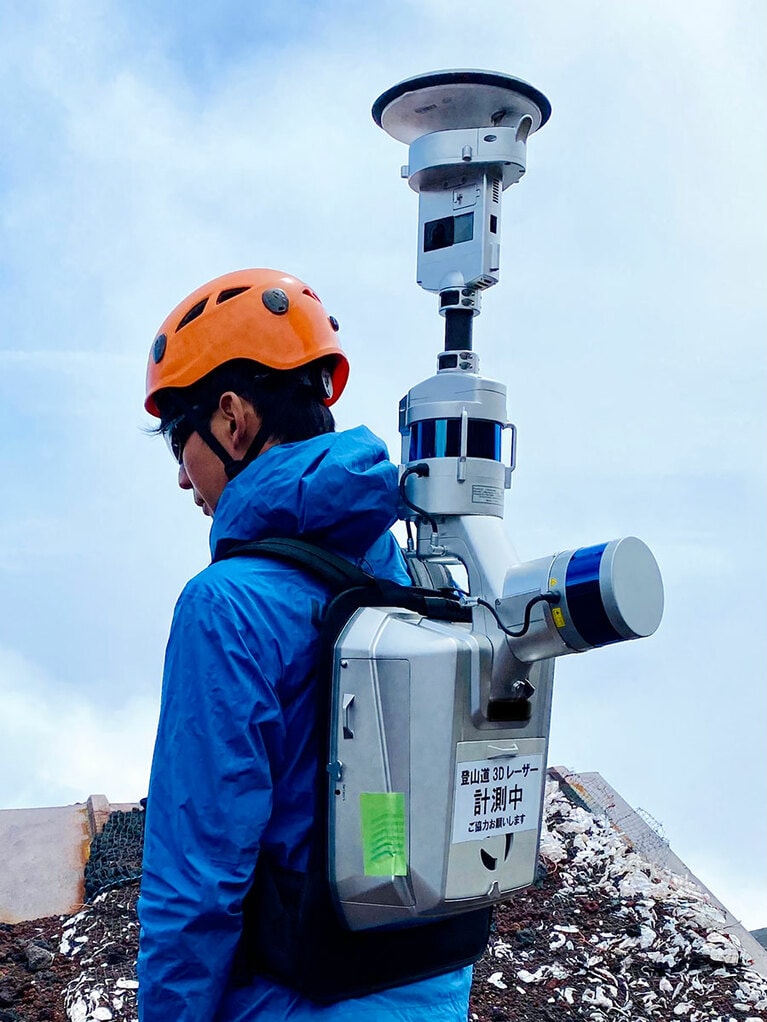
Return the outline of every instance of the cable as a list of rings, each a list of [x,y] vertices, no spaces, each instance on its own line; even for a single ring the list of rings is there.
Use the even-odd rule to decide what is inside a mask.
[[[510,637],[517,638],[523,637],[529,629],[531,621],[531,612],[534,605],[543,602],[553,605],[558,603],[560,599],[559,594],[545,593],[533,597],[527,604],[525,608],[523,623],[521,630],[517,631],[513,631],[503,624],[495,608],[489,603],[481,598],[476,600],[477,605],[481,606],[490,611],[499,627],[504,633]]]
[[[407,467],[400,478],[399,487],[399,492],[401,500],[406,506],[428,522],[431,526],[433,533],[437,534],[439,530],[435,519],[424,509],[410,501],[405,492],[405,483],[407,478],[411,475],[416,475],[421,478],[429,476],[429,466],[420,462],[419,464]]]
[[[495,608],[488,602],[482,599],[477,599],[475,604],[485,608],[493,615],[499,628],[508,636],[514,638],[523,637],[529,629],[531,621],[531,612],[534,605],[543,602],[550,604],[555,604],[559,602],[560,596],[551,592],[534,596],[527,604],[525,608],[522,629],[515,632],[503,624]],[[426,510],[415,504],[407,497],[405,490],[405,482],[410,475],[416,475],[421,478],[429,477],[429,465],[422,463],[409,466],[404,470],[399,483],[399,493],[403,504],[430,524],[434,534],[438,534],[438,527],[436,521]],[[409,519],[407,523],[408,533],[408,549],[411,549],[412,538]]]
[[[408,518],[405,523],[407,538],[407,544],[406,548],[408,552],[415,552],[415,544],[413,534],[412,522]]]

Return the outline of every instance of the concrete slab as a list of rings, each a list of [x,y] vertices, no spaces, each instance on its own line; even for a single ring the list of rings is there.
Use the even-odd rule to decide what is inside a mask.
[[[10,923],[77,911],[84,901],[84,870],[92,837],[87,802],[63,807],[17,810],[0,810],[0,848],[3,852],[0,867],[0,922]]]

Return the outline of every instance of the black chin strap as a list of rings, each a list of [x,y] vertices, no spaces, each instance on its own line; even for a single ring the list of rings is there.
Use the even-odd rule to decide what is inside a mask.
[[[230,481],[246,468],[249,464],[257,458],[269,438],[267,431],[262,426],[257,432],[244,456],[241,460],[234,459],[226,449],[218,440],[211,431],[208,420],[194,408],[189,414],[195,430],[208,447],[217,455],[222,462],[227,479]]]
[[[244,456],[241,460],[237,461],[230,457],[224,463],[224,467],[227,477],[230,481],[241,472],[253,461],[258,457],[269,438],[268,432],[262,426],[257,432]]]

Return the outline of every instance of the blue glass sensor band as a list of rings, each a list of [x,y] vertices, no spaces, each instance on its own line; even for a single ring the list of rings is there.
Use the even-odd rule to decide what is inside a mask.
[[[573,624],[582,637],[592,646],[603,646],[623,639],[610,622],[605,609],[599,583],[599,578],[602,556],[607,544],[601,544],[593,547],[586,547],[576,550],[569,561],[566,577],[566,598]]]
[[[410,432],[410,461],[444,457],[460,457],[461,420],[457,418],[421,420],[412,424]],[[468,423],[467,457],[482,458],[499,462],[502,460],[502,439],[503,427],[500,423],[477,419],[470,419]]]

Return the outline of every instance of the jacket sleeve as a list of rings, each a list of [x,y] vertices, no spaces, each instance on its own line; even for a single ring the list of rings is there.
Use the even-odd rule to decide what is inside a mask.
[[[280,650],[257,620],[242,621],[242,613],[231,598],[200,581],[205,573],[188,584],[177,605],[166,655],[161,710],[150,780],[139,913],[141,930],[138,960],[140,1022],[189,1022],[213,1018],[224,991],[241,929],[241,903],[251,884],[261,838],[272,807],[272,774],[284,751],[284,726],[275,687],[281,671]]]

